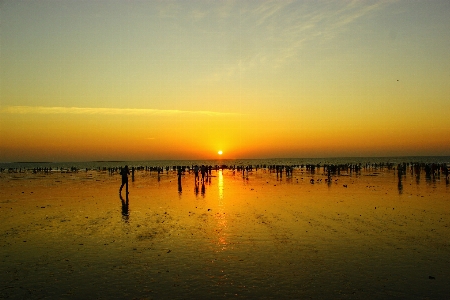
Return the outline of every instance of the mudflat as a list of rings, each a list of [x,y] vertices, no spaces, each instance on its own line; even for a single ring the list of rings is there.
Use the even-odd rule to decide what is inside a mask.
[[[97,171],[34,173],[0,173],[0,278],[0,298],[20,299],[85,298],[175,299],[196,298],[257,298],[261,299],[300,298],[377,299],[381,298],[444,299],[450,294],[450,189],[447,178],[439,176],[425,177],[410,173],[400,176],[393,170],[366,170],[329,177],[320,171],[313,173],[297,168],[291,176],[280,176],[265,169],[244,173],[227,170],[212,171],[211,177],[196,182],[193,174],[185,173],[179,181],[175,172],[154,173],[139,171],[129,181],[129,195],[119,196],[120,175]]]

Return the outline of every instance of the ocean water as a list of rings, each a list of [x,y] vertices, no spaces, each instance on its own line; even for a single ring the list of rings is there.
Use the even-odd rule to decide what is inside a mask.
[[[114,167],[118,167],[126,165],[130,167],[144,166],[151,167],[206,165],[225,165],[229,166],[264,165],[294,165],[311,164],[315,165],[332,164],[336,165],[343,164],[378,164],[383,163],[387,164],[412,163],[427,163],[450,164],[450,156],[407,156],[403,157],[347,157],[325,158],[280,158],[258,159],[226,159],[204,160],[158,160],[136,161],[97,161],[75,162],[18,162],[0,163],[0,168],[5,169],[13,168],[14,169],[26,169],[41,168],[64,169],[74,167],[78,169],[93,169]]]

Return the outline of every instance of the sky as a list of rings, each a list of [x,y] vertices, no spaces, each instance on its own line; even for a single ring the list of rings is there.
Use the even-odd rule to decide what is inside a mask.
[[[20,1],[5,0],[0,2],[0,161],[56,161],[192,159],[281,158],[450,155],[450,4],[449,0],[419,1],[144,1]]]

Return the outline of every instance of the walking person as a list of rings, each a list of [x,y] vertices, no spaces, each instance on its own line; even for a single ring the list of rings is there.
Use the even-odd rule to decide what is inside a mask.
[[[122,189],[125,184],[126,186],[126,195],[128,195],[129,194],[128,189],[128,176],[130,173],[130,172],[127,165],[125,167],[121,169],[120,173],[122,177],[122,183],[119,190],[119,194],[121,194]]]

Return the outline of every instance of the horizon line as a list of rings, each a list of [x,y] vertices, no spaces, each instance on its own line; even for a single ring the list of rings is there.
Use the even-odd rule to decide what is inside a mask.
[[[263,158],[216,158],[194,159],[155,159],[133,160],[122,160],[118,159],[108,160],[95,160],[73,161],[22,161],[4,162],[0,162],[2,164],[8,164],[43,163],[87,163],[91,162],[95,163],[110,162],[136,162],[159,161],[197,161],[218,160],[216,161],[225,160],[270,160],[281,159],[285,160],[292,159],[345,159],[345,158],[349,159],[356,158],[360,159],[371,158],[407,158],[416,157],[420,158],[431,157],[450,157],[450,155],[406,155],[402,156],[345,156],[323,157],[291,157],[285,158],[281,157]]]

